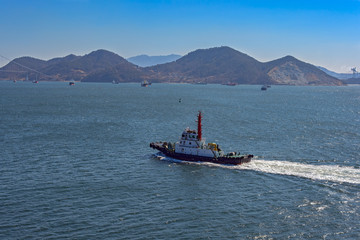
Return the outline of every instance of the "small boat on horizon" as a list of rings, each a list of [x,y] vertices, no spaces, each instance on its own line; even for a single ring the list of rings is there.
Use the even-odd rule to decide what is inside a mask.
[[[38,82],[38,75],[36,75],[36,80],[34,80],[31,82],[37,84]]]
[[[233,82],[229,82],[222,85],[232,86],[236,86],[237,84]]]
[[[147,87],[152,84],[145,80],[141,82],[141,87]]]
[[[267,90],[267,86],[263,85],[261,88],[262,92],[263,91]]]

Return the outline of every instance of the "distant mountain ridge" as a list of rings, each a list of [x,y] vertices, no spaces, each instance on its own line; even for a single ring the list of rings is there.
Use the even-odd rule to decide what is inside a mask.
[[[243,53],[228,47],[216,47],[208,49],[198,49],[174,61],[149,67],[143,68],[129,62],[117,54],[104,50],[97,50],[83,56],[68,55],[62,58],[56,58],[46,61],[28,57],[23,57],[15,59],[1,69],[0,74],[0,80],[10,80],[8,79],[25,80],[28,76],[30,80],[39,77],[39,80],[53,80],[51,81],[75,80],[87,82],[139,82],[145,80],[153,82],[196,83],[215,83],[254,84],[273,84],[296,85],[344,85],[341,81],[334,77],[330,76],[313,65],[303,62],[291,56],[287,56],[273,61],[263,63]],[[30,71],[20,65],[22,65],[37,71]]]
[[[138,67],[130,63],[123,58],[116,54],[106,50],[97,50],[83,56],[76,56],[72,54],[62,58],[54,58],[47,61],[37,59],[28,57],[23,57],[15,59],[3,67],[0,72],[0,79],[10,79],[15,77],[19,80],[23,80],[27,78],[34,79],[37,74],[40,80],[56,81],[73,80],[81,81],[87,78],[93,74],[97,73],[116,66],[121,71],[122,68],[127,70],[123,71],[125,72],[129,69],[136,70]],[[30,71],[18,65],[21,64],[37,71]],[[13,73],[17,71],[25,71],[22,73]],[[92,79],[88,81],[94,81]],[[101,83],[104,80],[100,80]]]
[[[329,70],[323,67],[319,66],[317,66],[319,69],[323,71],[329,75],[337,78],[341,80],[350,79],[350,78],[354,78],[354,74],[350,73],[337,73]]]
[[[308,63],[303,62],[291,56],[287,56],[282,58],[265,63],[264,64],[267,74],[271,79],[272,84],[291,85],[345,85],[341,81],[334,77],[330,76],[324,72],[320,70],[315,66]]]
[[[276,60],[264,63],[260,62],[253,58],[245,54],[228,47],[219,47],[215,48],[197,50],[190,53],[174,62],[146,68],[153,73],[152,81],[189,82],[187,83],[196,82],[216,83],[255,84],[271,84],[294,85],[343,85],[343,83],[337,79],[328,75],[313,65],[303,62],[291,56],[287,56]]]
[[[261,71],[261,63],[246,54],[239,52],[228,47],[215,47],[217,48],[205,49],[201,49],[191,52],[174,62],[146,68],[154,73],[153,81],[187,82],[190,83],[194,82],[215,83],[225,83],[232,82],[248,84],[255,84],[259,82],[269,82],[268,76]]]
[[[147,67],[170,62],[175,61],[183,56],[180,55],[172,54],[169,55],[159,56],[158,56],[138,55],[133,57],[127,58],[127,62],[128,61],[132,63],[141,67]]]

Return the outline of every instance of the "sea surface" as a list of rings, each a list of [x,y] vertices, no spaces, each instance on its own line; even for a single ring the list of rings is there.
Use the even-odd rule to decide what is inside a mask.
[[[0,239],[360,239],[360,86],[332,87],[307,87],[273,86],[266,91],[261,91],[259,86],[240,86],[172,84],[154,84],[146,89],[138,84],[111,84],[77,83],[73,86],[63,83],[42,82],[35,84],[24,82],[3,82],[0,88]],[[187,163],[164,157],[148,146],[151,141],[177,141],[185,127],[196,128],[196,115],[200,109],[203,113],[203,136],[210,142],[217,142],[225,152],[238,151],[256,156],[251,163],[237,166],[202,163]]]

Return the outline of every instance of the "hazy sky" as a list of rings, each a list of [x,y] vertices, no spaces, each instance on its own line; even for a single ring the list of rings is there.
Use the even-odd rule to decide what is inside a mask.
[[[263,62],[273,60],[287,55],[291,55],[303,61],[322,66],[338,72],[350,72],[350,68],[355,66],[360,70],[360,0],[314,0],[310,1],[304,0],[231,0],[218,1],[212,0],[201,1],[189,0],[155,1],[143,0],[0,0],[0,54],[11,59],[23,56],[31,56],[45,60],[70,54],[83,55],[98,49],[106,49],[114,52],[125,58],[141,54],[155,55],[178,54],[184,55],[196,49],[220,46],[228,46],[245,53]],[[0,66],[9,62],[0,58]]]

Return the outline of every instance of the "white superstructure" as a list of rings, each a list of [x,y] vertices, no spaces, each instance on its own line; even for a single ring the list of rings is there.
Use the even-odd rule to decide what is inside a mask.
[[[198,135],[195,130],[191,130],[187,127],[182,134],[180,141],[176,142],[175,145],[175,153],[179,153],[183,154],[199,156],[210,157],[217,157],[222,156],[222,152],[219,149],[217,144],[213,143],[208,143],[206,146],[205,140],[201,139],[200,141]]]

